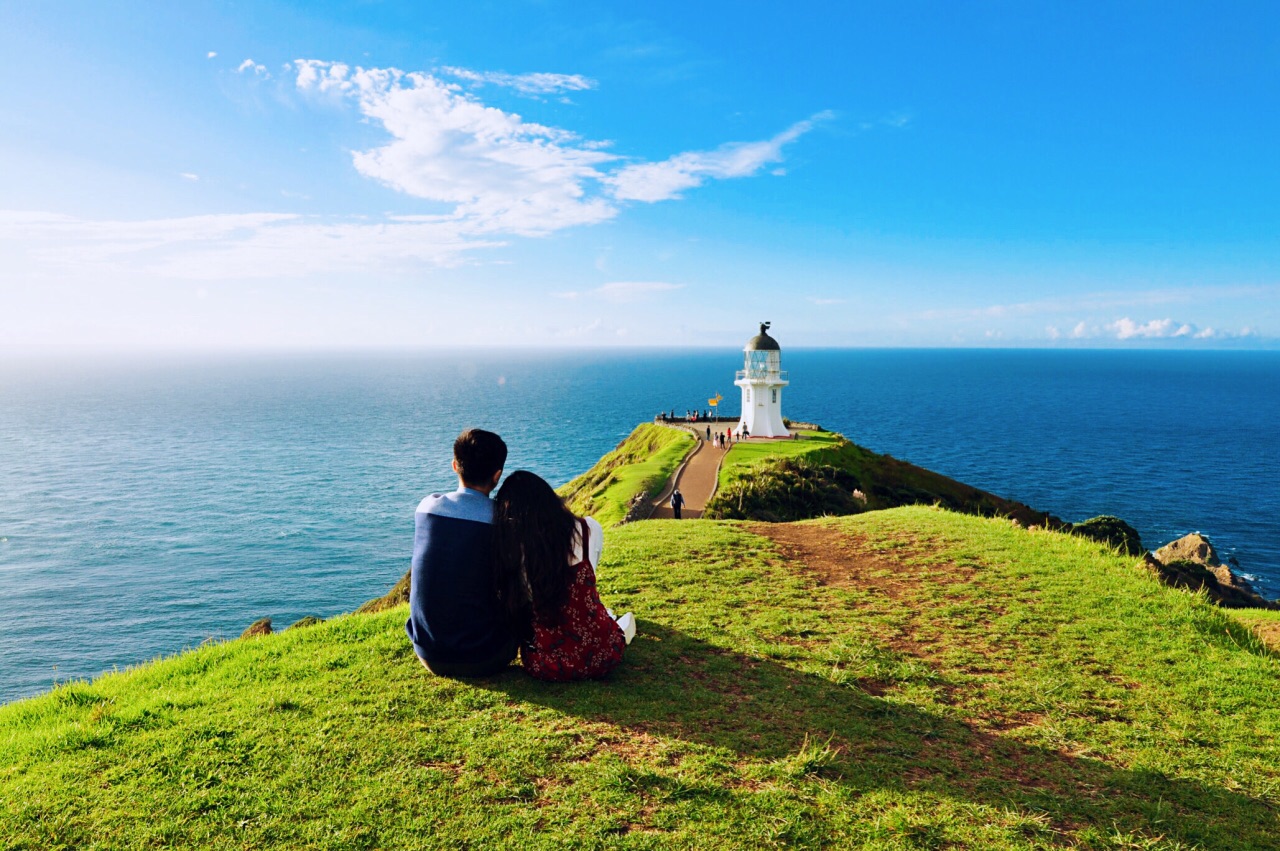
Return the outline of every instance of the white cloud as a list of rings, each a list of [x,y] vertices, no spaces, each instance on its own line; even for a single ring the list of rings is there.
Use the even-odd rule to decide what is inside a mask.
[[[1050,339],[1055,341],[1061,338],[1061,333],[1056,326],[1046,326],[1045,332]]]
[[[299,88],[323,93],[336,92],[357,98],[362,114],[381,123],[394,139],[384,146],[352,154],[357,171],[405,194],[453,205],[454,215],[476,230],[538,235],[576,225],[597,223],[615,216],[618,209],[606,199],[589,193],[589,185],[603,177],[598,168],[616,157],[584,145],[570,132],[525,121],[518,115],[487,106],[428,74],[405,74],[393,69],[351,69],[343,65],[301,60],[296,63]]]
[[[782,148],[810,130],[816,122],[830,118],[832,113],[825,112],[799,122],[766,141],[728,143],[713,151],[681,153],[661,162],[630,165],[619,170],[606,180],[616,199],[651,202],[679,198],[683,191],[700,186],[709,179],[727,179],[753,175],[765,166],[782,160]]]
[[[1143,324],[1138,324],[1128,317],[1124,317],[1106,325],[1106,330],[1112,332],[1117,339],[1124,340],[1138,338],[1162,338],[1172,336],[1175,326],[1173,320],[1168,318],[1156,320],[1151,320]]]
[[[479,72],[467,69],[449,66],[438,69],[443,73],[454,78],[481,84],[487,84],[511,88],[522,94],[531,95],[557,94],[565,92],[592,90],[597,87],[597,82],[578,74],[530,73],[516,75],[500,72]]]
[[[207,59],[212,59],[217,57],[218,53],[215,51],[209,51],[207,54]]]
[[[844,303],[846,300],[842,298],[824,297],[817,297],[811,296],[806,299],[813,304],[822,306],[840,304]]]
[[[1193,323],[1177,322],[1170,318],[1151,320],[1145,323],[1138,323],[1126,316],[1104,326],[1104,330],[1119,340],[1154,339],[1222,340],[1235,339],[1251,336],[1253,332],[1247,327],[1236,333],[1217,330],[1211,327],[1200,328]]]
[[[1089,335],[1088,329],[1086,324],[1084,321],[1080,321],[1072,330],[1070,335],[1072,339],[1082,339]]]
[[[452,206],[452,215],[476,232],[503,232],[535,237],[573,226],[599,223],[617,216],[620,201],[662,201],[709,180],[748,176],[781,159],[781,147],[808,131],[825,113],[798,123],[770,140],[728,144],[714,151],[679,154],[661,163],[615,166],[622,158],[604,150],[608,143],[583,139],[573,132],[524,120],[520,115],[488,106],[459,86],[428,73],[349,66],[343,63],[301,59],[293,62],[297,88],[304,93],[354,99],[364,117],[380,124],[393,137],[386,145],[352,153],[356,171],[402,193]],[[449,68],[442,70],[454,78],[510,86],[529,93],[581,90],[595,83],[577,75],[537,74],[514,75]]]
[[[179,176],[186,180],[193,182],[199,181],[199,175],[194,173],[188,172],[182,172]]]
[[[298,277],[340,270],[406,271],[426,266],[455,266],[466,261],[469,251],[503,244],[469,235],[456,221],[443,217],[318,217],[271,213],[225,214],[139,221],[91,220],[49,214],[0,211],[0,261],[33,277],[83,276],[123,280],[138,276],[200,280]]]
[[[256,76],[270,79],[270,74],[265,66],[255,62],[251,59],[247,58],[236,68],[238,73],[252,72]]]

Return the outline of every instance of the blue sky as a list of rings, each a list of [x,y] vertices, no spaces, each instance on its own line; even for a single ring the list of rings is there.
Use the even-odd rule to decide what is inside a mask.
[[[50,2],[0,5],[0,348],[353,348],[443,345],[670,346],[739,344],[767,319],[785,346],[1280,347],[1280,7],[1264,3],[731,3],[110,3]]]

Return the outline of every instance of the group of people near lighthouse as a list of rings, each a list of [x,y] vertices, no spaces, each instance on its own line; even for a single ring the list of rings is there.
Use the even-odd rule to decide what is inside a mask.
[[[460,482],[457,491],[425,497],[415,513],[415,534],[410,583],[410,615],[405,627],[419,661],[435,675],[453,677],[486,677],[503,671],[519,656],[524,670],[539,680],[563,681],[603,677],[618,665],[636,629],[632,612],[615,618],[599,598],[595,574],[603,548],[603,529],[595,519],[574,516],[547,482],[530,471],[514,471],[500,487],[508,451],[500,435],[479,429],[468,429],[455,440],[452,467]]]

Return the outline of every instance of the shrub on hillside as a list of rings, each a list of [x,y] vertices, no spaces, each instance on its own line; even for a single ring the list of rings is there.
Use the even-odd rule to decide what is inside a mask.
[[[408,602],[410,593],[411,571],[406,571],[402,577],[390,590],[387,594],[382,597],[369,600],[356,609],[356,614],[369,614],[381,612]]]
[[[771,522],[786,522],[823,516],[855,514],[864,510],[865,504],[853,494],[860,486],[858,480],[847,472],[831,465],[811,464],[802,459],[786,459],[776,463],[756,466],[749,473],[722,488],[705,508],[703,516],[714,519],[750,519]]]
[[[1129,555],[1137,556],[1145,552],[1138,532],[1129,524],[1118,517],[1103,515],[1086,520],[1073,526],[1072,531],[1076,534],[1110,545]]]

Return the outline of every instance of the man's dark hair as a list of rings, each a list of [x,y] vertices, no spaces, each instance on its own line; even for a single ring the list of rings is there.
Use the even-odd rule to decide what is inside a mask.
[[[469,485],[489,485],[495,474],[504,468],[507,455],[507,446],[500,436],[492,432],[474,428],[463,431],[455,441],[453,451],[463,483]]]

